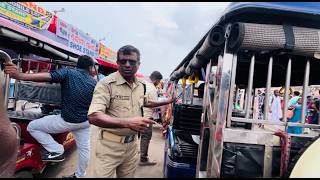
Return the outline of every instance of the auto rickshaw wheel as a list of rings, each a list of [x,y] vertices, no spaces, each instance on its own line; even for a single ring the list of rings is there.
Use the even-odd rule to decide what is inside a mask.
[[[23,170],[19,171],[14,174],[14,178],[33,178],[34,177],[31,171],[29,170]]]
[[[317,136],[315,137],[306,143],[292,159],[288,166],[287,172],[286,173],[284,177],[285,178],[289,178],[291,174],[291,173],[299,159],[302,155],[308,148],[309,146],[319,138],[320,138],[320,136]]]

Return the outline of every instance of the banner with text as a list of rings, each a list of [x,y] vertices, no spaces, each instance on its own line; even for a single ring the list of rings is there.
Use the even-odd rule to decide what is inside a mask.
[[[117,56],[116,52],[109,48],[106,48],[106,59],[113,63],[116,63]]]
[[[88,55],[94,58],[100,58],[105,61],[108,61],[112,63],[116,63],[116,52],[107,47],[103,44],[90,37],[90,36],[74,26],[64,21],[42,7],[33,2],[0,2],[0,17],[4,18],[16,23],[21,26],[31,29],[35,32],[42,34],[56,42],[61,43],[79,52],[79,54],[83,54]]]
[[[101,59],[106,60],[107,54],[107,49],[105,45],[101,43],[100,42],[99,49],[99,56]]]
[[[68,23],[67,23],[59,18],[57,18],[56,27],[56,35],[60,37],[68,40],[69,38],[69,27]]]
[[[98,56],[99,44],[97,41],[90,37],[89,36],[78,29],[71,25],[69,25],[69,47],[74,49],[78,51],[82,54],[88,55],[92,57],[96,57]]]
[[[50,24],[51,20],[52,20],[53,14],[47,11],[33,2],[0,2],[0,16],[15,22],[23,26],[28,28],[43,29],[47,29]]]

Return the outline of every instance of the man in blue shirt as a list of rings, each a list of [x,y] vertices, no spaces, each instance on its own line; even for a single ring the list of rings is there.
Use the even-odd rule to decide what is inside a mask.
[[[52,72],[37,73],[33,74],[20,73],[17,69],[16,65],[12,64],[6,64],[5,71],[11,77],[19,80],[41,82],[46,82],[61,83],[61,115],[50,115],[30,122],[27,129],[30,133],[48,152],[43,156],[43,161],[59,162],[64,160],[64,149],[63,145],[56,142],[50,134],[57,134],[71,131],[75,137],[76,142],[79,154],[79,161],[77,169],[75,173],[71,177],[84,177],[90,156],[90,137],[89,124],[87,116],[88,111],[92,98],[93,93],[96,83],[92,76],[92,72],[94,67],[94,61],[90,56],[83,55],[78,58],[77,68],[72,69],[66,68],[62,68]]]

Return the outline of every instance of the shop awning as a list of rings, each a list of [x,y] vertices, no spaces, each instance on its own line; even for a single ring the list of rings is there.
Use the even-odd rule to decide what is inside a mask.
[[[104,61],[100,59],[96,59],[99,64],[104,66],[116,69],[118,69],[118,68],[117,64],[109,63],[111,62]]]

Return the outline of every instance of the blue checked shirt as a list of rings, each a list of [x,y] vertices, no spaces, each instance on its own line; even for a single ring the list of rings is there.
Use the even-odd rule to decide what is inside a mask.
[[[77,69],[62,68],[57,70],[50,73],[52,78],[51,82],[57,83],[61,83],[61,96],[62,100],[61,105],[62,103],[61,114],[62,118],[67,122],[74,123],[81,123],[87,121],[87,115],[90,104],[92,99],[93,93],[96,83],[96,81],[84,70],[76,68]]]

